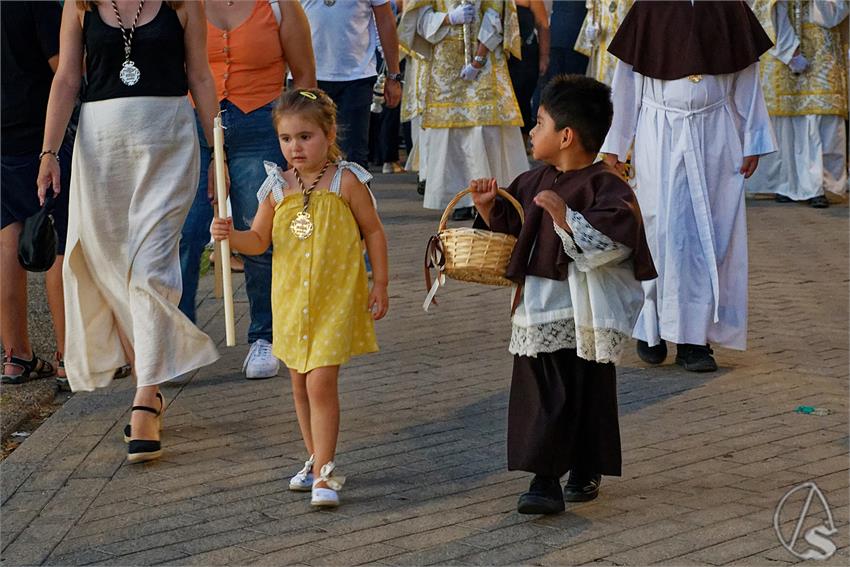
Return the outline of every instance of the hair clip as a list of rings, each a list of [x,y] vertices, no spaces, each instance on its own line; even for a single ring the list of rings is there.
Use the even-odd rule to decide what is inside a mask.
[[[317,100],[318,97],[313,93],[308,91],[299,91],[299,94],[305,97],[306,98],[313,100]]]

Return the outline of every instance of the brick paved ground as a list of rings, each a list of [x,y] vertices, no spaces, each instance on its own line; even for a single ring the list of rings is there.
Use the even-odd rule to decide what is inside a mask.
[[[341,384],[343,415],[338,465],[349,478],[338,512],[312,512],[307,495],[288,492],[285,481],[304,461],[287,379],[245,382],[239,371],[246,347],[222,348],[223,360],[197,374],[187,386],[167,388],[163,458],[155,463],[127,466],[121,433],[133,395],[127,380],[108,391],[74,396],[2,464],[2,565],[58,564],[328,565],[370,563],[397,565],[453,564],[782,565],[797,561],[779,542],[772,529],[776,504],[791,487],[813,479],[825,494],[839,531],[832,539],[840,551],[824,565],[848,563],[848,240],[847,206],[822,211],[764,201],[749,202],[751,266],[750,350],[740,353],[719,350],[720,372],[696,377],[669,365],[650,371],[630,356],[619,372],[625,476],[605,479],[601,498],[551,518],[520,516],[514,510],[516,496],[527,487],[527,475],[505,472],[505,418],[510,369],[507,290],[450,283],[430,315],[422,313],[422,256],[426,239],[436,226],[435,214],[419,209],[410,176],[382,177],[376,186],[391,244],[391,314],[378,326],[382,353],[357,359],[344,369]],[[199,310],[204,329],[223,344],[219,305],[207,297]],[[792,413],[798,404],[829,408],[833,414],[822,417]],[[237,306],[240,336],[245,336],[245,296]],[[783,529],[791,532],[795,519],[789,509]],[[813,513],[804,529],[822,515]],[[802,497],[790,500],[800,510]]]

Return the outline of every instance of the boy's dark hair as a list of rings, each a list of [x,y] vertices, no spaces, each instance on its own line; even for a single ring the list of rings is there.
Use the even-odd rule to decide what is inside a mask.
[[[572,74],[555,76],[543,90],[540,104],[554,120],[556,129],[560,130],[569,127],[576,131],[583,147],[587,152],[597,153],[601,147],[611,125],[613,114],[613,105],[611,101],[611,89],[606,85],[590,77]]]

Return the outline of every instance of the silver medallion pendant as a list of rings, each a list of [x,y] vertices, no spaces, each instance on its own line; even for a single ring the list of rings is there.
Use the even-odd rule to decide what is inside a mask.
[[[123,63],[122,69],[119,74],[120,79],[125,85],[130,86],[137,84],[140,78],[140,71],[135,65],[133,61],[128,60]]]

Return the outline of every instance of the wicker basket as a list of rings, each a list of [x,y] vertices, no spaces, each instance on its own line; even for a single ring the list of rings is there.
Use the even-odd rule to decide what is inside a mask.
[[[444,276],[460,281],[501,286],[510,286],[514,284],[504,276],[517,238],[511,235],[467,227],[446,229],[449,217],[454,207],[472,189],[465,189],[456,195],[448,205],[441,218],[437,236],[432,239],[426,259],[426,269],[432,267],[437,268]],[[502,189],[498,189],[498,194],[509,202],[519,213],[520,219],[524,221],[523,209],[516,199]]]

